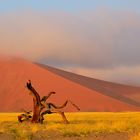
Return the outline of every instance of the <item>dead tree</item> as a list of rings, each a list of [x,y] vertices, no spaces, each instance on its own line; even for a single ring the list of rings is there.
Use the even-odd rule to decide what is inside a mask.
[[[41,103],[40,97],[36,90],[32,87],[32,85],[30,79],[28,83],[27,81],[27,85],[26,85],[28,89],[33,97],[33,116],[31,122],[36,123],[40,123],[40,115],[42,108],[43,110],[43,105]]]
[[[45,112],[44,110],[41,114],[41,116],[42,120],[41,118],[42,122],[44,119],[44,115],[47,114],[51,114],[56,113],[60,114],[63,120],[63,123],[68,124],[69,123],[66,117],[64,112],[59,109],[61,109],[65,107],[66,107],[67,103],[70,102],[78,111],[81,109],[70,100],[66,100],[63,105],[59,106],[57,106],[53,103],[47,103],[46,101],[50,95],[47,96],[45,96],[41,99],[41,103],[45,108]],[[54,92],[53,94],[55,94]]]
[[[23,111],[26,112],[18,116],[18,121],[21,122],[28,121],[34,123],[43,123],[44,119],[44,115],[47,114],[58,113],[62,116],[63,122],[67,124],[68,123],[69,123],[63,111],[59,110],[63,108],[67,105],[68,101],[69,102],[75,107],[76,107],[77,110],[80,110],[78,106],[73,103],[72,101],[68,100],[67,99],[65,103],[64,101],[64,104],[60,106],[56,106],[55,104],[51,103],[47,103],[46,100],[53,94],[55,94],[55,92],[50,92],[47,96],[43,96],[42,100],[41,98],[40,100],[40,95],[38,93],[33,87],[30,80],[29,80],[26,85],[28,90],[30,91],[30,93],[33,97],[33,116],[31,115],[31,111],[27,112],[28,111]],[[43,110],[44,108],[45,110],[45,111]]]
[[[25,122],[30,122],[32,118],[31,111],[27,111],[23,110],[24,113],[18,116],[18,121],[21,122],[21,123],[27,121]]]

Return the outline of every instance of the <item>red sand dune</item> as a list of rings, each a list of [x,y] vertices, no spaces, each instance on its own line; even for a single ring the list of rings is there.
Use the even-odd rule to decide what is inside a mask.
[[[137,105],[135,106],[140,106],[140,87],[136,87],[132,86],[124,85],[116,83],[109,82],[92,78],[91,78],[76,74],[62,70],[48,66],[40,64],[37,65],[41,66],[46,69],[54,73],[72,81],[78,83],[83,86],[87,87],[87,88],[95,90],[102,93],[103,94],[119,100],[121,101],[128,102],[130,104]]]
[[[32,110],[32,98],[29,93],[25,86],[28,79],[31,79],[34,87],[38,92],[41,96],[46,95],[51,91],[56,91],[56,94],[51,96],[48,102],[53,102],[59,105],[63,103],[66,99],[70,99],[81,108],[81,111],[136,111],[140,110],[140,100],[135,100],[135,96],[133,96],[133,93],[139,94],[140,88],[116,84],[98,80],[82,76],[74,74],[60,70],[50,67],[36,64],[22,59],[14,58],[7,59],[0,59],[0,82],[1,80],[0,89],[0,112],[21,111],[23,108],[27,110]],[[66,108],[66,111],[76,111],[70,103]]]

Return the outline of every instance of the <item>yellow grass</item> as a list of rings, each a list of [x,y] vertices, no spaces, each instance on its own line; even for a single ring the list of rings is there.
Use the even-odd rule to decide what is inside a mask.
[[[140,132],[136,134],[129,139],[131,140],[140,140]]]
[[[3,133],[12,135],[16,140],[30,140],[34,137],[40,138],[51,138],[54,134],[59,137],[86,137],[94,134],[95,135],[114,133],[125,133],[132,134],[132,136],[129,140],[140,140],[140,113],[138,112],[113,113],[103,113],[105,112],[99,113],[94,113],[96,112],[92,113],[66,113],[67,119],[69,120],[70,124],[62,124],[61,121],[61,117],[57,114],[46,115],[44,124],[40,124],[22,123],[18,123],[17,118],[17,117],[19,113],[0,113],[0,134],[4,134]]]

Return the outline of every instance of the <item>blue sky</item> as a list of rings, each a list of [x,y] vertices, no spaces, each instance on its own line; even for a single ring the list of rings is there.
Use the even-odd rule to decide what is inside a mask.
[[[39,10],[65,10],[69,11],[88,10],[95,9],[99,7],[107,7],[111,9],[118,10],[128,10],[140,12],[140,7],[139,9],[140,1],[138,0],[3,0],[1,1],[0,2],[0,12],[6,12],[14,10],[28,9]]]

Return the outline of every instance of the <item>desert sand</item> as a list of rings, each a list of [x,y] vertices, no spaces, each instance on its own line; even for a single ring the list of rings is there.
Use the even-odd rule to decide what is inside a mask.
[[[41,97],[51,91],[55,91],[56,93],[55,95],[51,96],[48,102],[53,102],[59,105],[63,103],[65,100],[69,99],[79,106],[82,112],[91,111],[136,111],[140,110],[140,101],[138,100],[140,88],[122,85],[108,82],[99,80],[78,75],[60,70],[50,67],[39,65],[35,63],[22,59],[12,57],[7,59],[0,59],[0,82],[1,80],[0,89],[0,112],[14,112],[21,111],[23,108],[27,110],[32,110],[32,98],[29,94],[28,90],[26,88],[26,83],[30,78],[34,87],[37,90]],[[66,108],[65,111],[76,111],[70,103]]]

